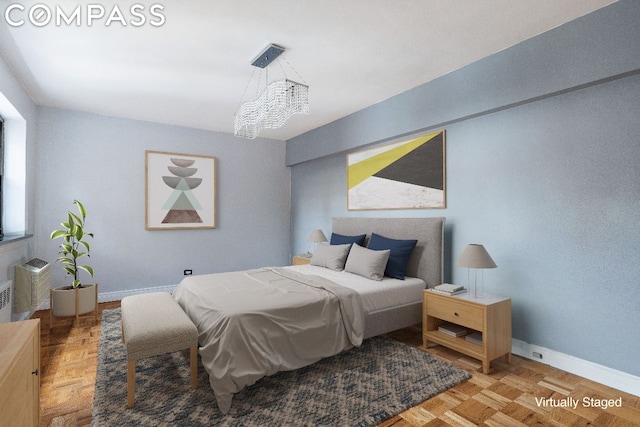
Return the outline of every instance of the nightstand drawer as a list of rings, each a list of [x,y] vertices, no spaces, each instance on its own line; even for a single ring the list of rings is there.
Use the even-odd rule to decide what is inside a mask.
[[[484,309],[482,308],[454,298],[440,298],[436,295],[430,295],[427,299],[428,305],[427,310],[430,316],[438,318],[476,330],[483,330]]]

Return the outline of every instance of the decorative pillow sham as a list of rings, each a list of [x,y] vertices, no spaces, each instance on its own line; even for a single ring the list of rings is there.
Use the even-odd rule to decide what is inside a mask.
[[[382,280],[389,256],[391,250],[374,250],[368,249],[356,244],[354,244],[349,252],[345,266],[345,271],[360,275],[367,278],[378,281]]]
[[[333,245],[346,244],[350,244],[354,243],[364,247],[364,241],[366,237],[366,234],[359,235],[353,236],[348,236],[332,233],[330,240],[330,244]]]
[[[345,263],[351,244],[333,245],[329,245],[325,243],[322,243],[317,245],[315,252],[310,260],[310,264],[316,266],[325,267],[333,270],[340,271],[344,269]]]
[[[386,276],[402,280],[404,280],[409,259],[417,243],[417,240],[399,240],[384,237],[373,232],[368,245],[368,249],[378,250],[389,249],[390,253],[384,274]]]

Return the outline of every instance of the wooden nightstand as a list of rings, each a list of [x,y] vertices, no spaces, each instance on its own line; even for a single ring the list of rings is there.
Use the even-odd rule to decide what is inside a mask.
[[[295,266],[296,265],[301,265],[310,264],[310,262],[311,258],[304,257],[298,256],[293,256],[292,264]]]
[[[423,345],[426,350],[428,342],[436,343],[482,361],[483,373],[488,374],[491,361],[503,355],[508,363],[511,359],[511,345],[512,335],[511,312],[511,299],[494,296],[484,296],[476,298],[468,294],[452,296],[441,295],[425,289],[423,293]],[[482,333],[482,345],[470,342],[464,337],[455,337],[439,331],[438,327],[447,322],[453,323],[464,327],[471,333],[475,331]]]

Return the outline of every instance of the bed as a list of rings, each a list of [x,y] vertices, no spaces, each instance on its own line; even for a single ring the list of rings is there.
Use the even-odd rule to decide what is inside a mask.
[[[373,233],[392,239],[417,239],[406,269],[406,280],[391,279],[372,280],[350,272],[332,270],[318,265],[264,268],[245,271],[193,276],[184,279],[175,290],[174,297],[197,327],[199,336],[199,352],[221,413],[230,411],[234,394],[264,377],[280,371],[297,369],[361,344],[363,339],[383,334],[421,322],[422,290],[442,284],[444,218],[371,218],[337,217],[332,219],[332,232],[343,236],[366,235],[365,248]],[[353,253],[367,249],[351,247],[349,257]]]

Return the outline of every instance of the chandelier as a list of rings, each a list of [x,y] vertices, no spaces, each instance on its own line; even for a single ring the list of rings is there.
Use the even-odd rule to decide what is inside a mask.
[[[262,129],[279,128],[294,114],[309,114],[309,100],[308,96],[309,86],[286,78],[268,83],[268,75],[266,67],[277,58],[285,49],[273,44],[268,47],[253,61],[251,65],[265,70],[267,86],[255,100],[243,102],[235,114],[234,136],[250,139],[256,138]]]

